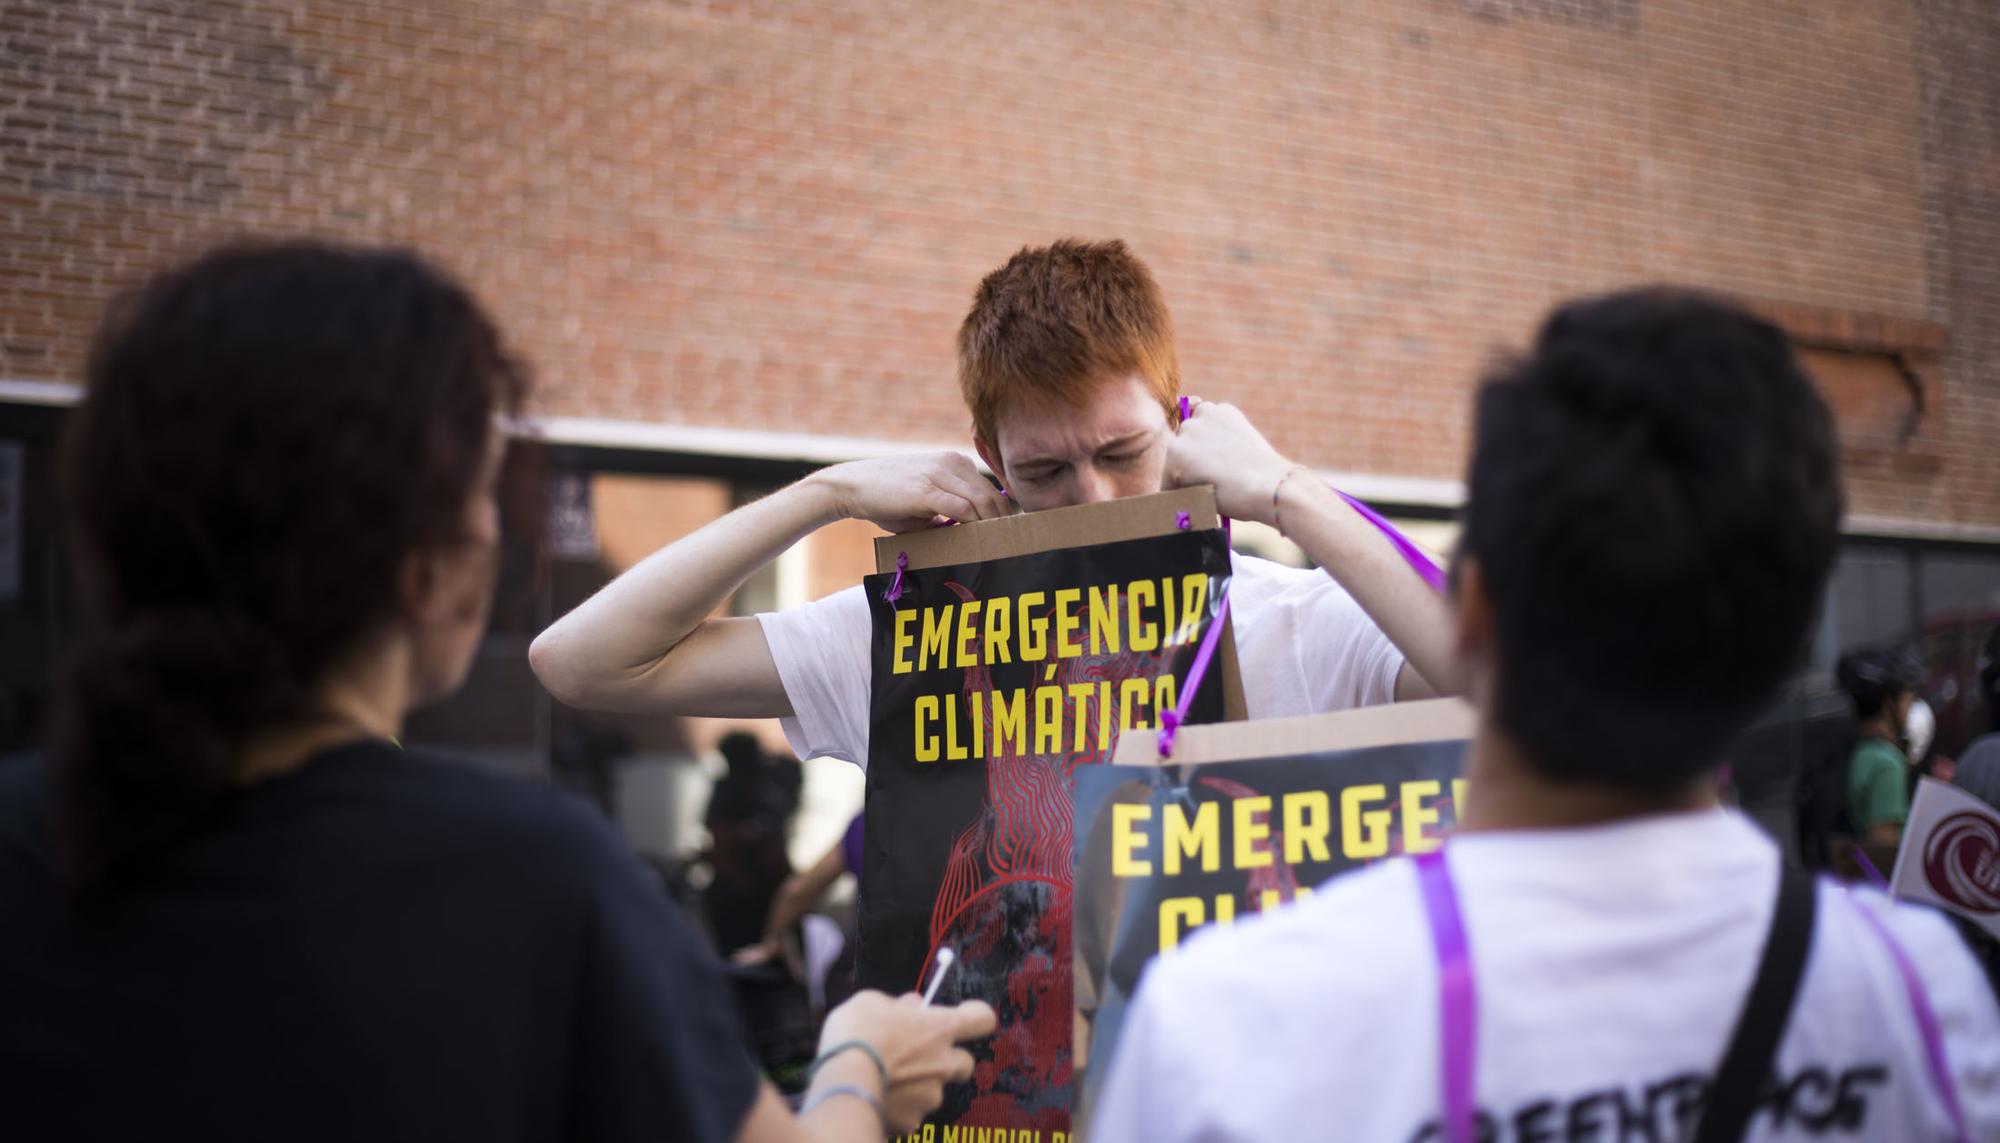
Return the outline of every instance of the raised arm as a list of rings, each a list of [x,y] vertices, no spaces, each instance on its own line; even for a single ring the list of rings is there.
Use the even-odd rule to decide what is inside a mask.
[[[835,843],[809,869],[795,872],[785,878],[771,904],[762,939],[731,954],[731,959],[740,964],[760,964],[784,954],[785,946],[792,930],[813,908],[839,878],[849,871],[844,839]]]
[[[812,531],[842,518],[864,518],[895,532],[929,525],[941,517],[970,521],[1007,514],[1006,502],[963,453],[944,453],[853,462],[824,469],[770,496],[743,507],[650,555],[543,632],[530,647],[530,662],[539,680],[561,701],[581,708],[632,713],[738,717],[782,717],[792,713],[758,621],[747,617],[708,618],[745,579]]]
[[[1453,667],[1450,614],[1447,602],[1410,568],[1392,544],[1324,482],[1276,452],[1236,407],[1197,401],[1169,447],[1166,474],[1168,487],[1214,484],[1220,509],[1227,516],[1275,525],[1343,586],[1407,659],[1394,690],[1398,701],[1460,692]]]

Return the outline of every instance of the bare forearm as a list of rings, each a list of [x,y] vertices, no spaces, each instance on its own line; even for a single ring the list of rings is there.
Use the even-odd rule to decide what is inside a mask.
[[[621,692],[637,689],[750,576],[810,532],[840,517],[835,498],[822,482],[809,478],[743,507],[650,555],[543,632],[530,650],[534,670],[551,692],[565,701],[584,706],[617,706]]]
[[[1453,670],[1451,616],[1445,601],[1408,567],[1393,545],[1309,469],[1281,457],[1234,406],[1195,401],[1169,447],[1166,480],[1171,487],[1212,484],[1224,514],[1276,525],[1343,586],[1403,654],[1419,680],[1400,674],[1397,683],[1397,697],[1427,697],[1426,691],[1454,695],[1462,690]]]
[[[765,1081],[750,1115],[737,1133],[737,1143],[878,1143],[885,1137],[885,1123],[880,1113],[867,1100],[846,1095],[823,1099],[802,1115],[794,1115],[776,1089]],[[839,1058],[829,1061],[807,1097],[836,1085],[851,1086],[881,1098],[880,1078],[864,1056],[852,1061]]]
[[[880,1077],[866,1057],[856,1051],[828,1060],[808,1091],[807,1100],[812,1106],[800,1118],[811,1138],[831,1142],[849,1140],[881,1140],[886,1132],[886,1125],[881,1114],[865,1100],[849,1095],[824,1098],[823,1093],[838,1087],[857,1088],[883,1098],[888,1094],[880,1089]]]
[[[1006,515],[1008,504],[962,453],[945,452],[849,462],[827,468],[757,503],[745,506],[645,559],[540,636],[529,652],[536,673],[555,696],[576,706],[631,713],[703,715],[725,717],[782,717],[793,713],[777,665],[757,619],[708,617],[748,576],[818,527],[842,518],[865,519],[894,532],[928,526],[942,517],[966,521]]]
[[[836,844],[812,866],[786,878],[774,900],[767,920],[765,941],[773,944],[782,939],[814,906],[847,868],[843,847]]]
[[[1286,478],[1278,488],[1276,523],[1312,560],[1333,575],[1405,656],[1424,681],[1440,694],[1461,693],[1452,665],[1451,620],[1447,601],[1409,567],[1400,552],[1332,488],[1302,468]]]

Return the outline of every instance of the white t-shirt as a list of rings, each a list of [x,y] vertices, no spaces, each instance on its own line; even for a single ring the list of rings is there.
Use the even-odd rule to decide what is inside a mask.
[[[1231,612],[1248,716],[1253,719],[1301,715],[1391,702],[1404,657],[1349,595],[1323,570],[1293,568],[1251,556],[1232,554]],[[862,587],[857,586],[804,606],[758,616],[794,714],[781,722],[789,743],[800,758],[834,757],[867,766],[872,675],[870,613]]]
[[[1698,1093],[1721,1059],[1761,954],[1777,890],[1777,849],[1751,825],[1731,812],[1712,810],[1584,829],[1459,835],[1447,847],[1476,979],[1476,1103],[1497,1121],[1496,1142],[1533,1139],[1679,1140],[1671,1118],[1682,1093]],[[1089,1142],[1319,1138],[1379,1141],[1441,1140],[1440,1005],[1432,938],[1413,863],[1397,859],[1335,879],[1298,905],[1224,929],[1207,930],[1149,967],[1126,1021]],[[1807,968],[1776,1064],[1791,1100],[1783,1127],[1775,1131],[1769,1107],[1752,1118],[1748,1139],[1949,1139],[1948,1115],[1933,1085],[1906,988],[1889,952],[1857,910],[1871,909],[1889,925],[1926,983],[1973,1140],[2000,1140],[2000,1015],[1985,979],[1953,930],[1935,913],[1823,882]],[[1652,1129],[1638,1127],[1652,1099]]]

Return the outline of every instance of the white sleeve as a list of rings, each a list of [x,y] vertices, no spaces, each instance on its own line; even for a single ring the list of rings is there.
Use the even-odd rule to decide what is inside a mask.
[[[1888,907],[1880,895],[1857,891],[1851,895],[1859,906],[1869,908],[1888,925],[1917,968],[1942,1034],[1945,1052],[1970,1139],[2000,1141],[2000,1008],[1980,965],[1945,916],[1930,909],[1910,906]]]
[[[1172,985],[1160,983],[1161,960],[1147,966],[1119,1036],[1118,1047],[1091,1118],[1081,1134],[1092,1143],[1119,1143],[1196,1138],[1202,1130],[1194,1107],[1181,1104],[1184,1098],[1198,1094],[1204,1085],[1179,1073],[1183,1061],[1177,1057],[1188,1043],[1167,1026],[1172,1022],[1166,1009],[1173,1000]]]
[[[834,757],[867,768],[872,683],[871,618],[864,589],[858,585],[803,606],[757,616],[794,715],[780,721],[787,741],[799,758]]]
[[[1323,586],[1300,603],[1296,642],[1302,671],[1312,692],[1314,710],[1329,711],[1388,704],[1394,701],[1396,680],[1406,658],[1344,588],[1322,571]]]

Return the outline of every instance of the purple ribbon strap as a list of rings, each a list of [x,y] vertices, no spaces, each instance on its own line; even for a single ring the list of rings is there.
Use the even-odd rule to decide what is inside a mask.
[[[1178,728],[1186,718],[1194,696],[1198,691],[1225,629],[1229,608],[1229,594],[1225,588],[1219,608],[1213,618],[1187,674],[1175,709],[1161,713],[1158,743],[1159,756],[1163,759],[1170,758]]]
[[[1387,537],[1411,567],[1435,590],[1443,594],[1447,589],[1447,580],[1445,574],[1432,559],[1391,523],[1361,501],[1343,492],[1338,494],[1353,508]],[[1190,400],[1186,395],[1179,398],[1178,410],[1180,420],[1184,423],[1191,414]],[[1226,537],[1229,531],[1229,521],[1224,517],[1223,524]]]
[[[1949,1068],[1941,1029],[1920,977],[1906,951],[1888,928],[1873,911],[1853,899],[1850,893],[1848,904],[1860,914],[1889,953],[1902,979],[1911,1009],[1925,1045],[1932,1083],[1947,1110],[1955,1132],[1954,1139],[1962,1143],[1969,1141],[1963,1113]]]
[[[1886,894],[1890,892],[1890,887],[1887,881],[1862,848],[1858,845],[1853,849],[1853,854],[1860,869],[1876,888],[1882,891]]]
[[[1477,1032],[1475,983],[1462,916],[1443,848],[1415,858],[1439,970],[1441,1005],[1442,1075],[1445,1139],[1452,1143],[1471,1143],[1475,1138],[1474,1076]],[[1962,1107],[1950,1072],[1942,1031],[1916,968],[1904,948],[1878,916],[1849,895],[1849,903],[1885,947],[1901,977],[1912,1013],[1925,1047],[1932,1085],[1945,1107],[1958,1143],[1969,1143]]]
[[[1411,567],[1435,590],[1443,594],[1447,589],[1446,575],[1431,558],[1388,521],[1361,501],[1341,491],[1339,496],[1387,537]]]
[[[1191,414],[1190,400],[1188,396],[1183,395],[1178,400],[1179,420],[1184,423]],[[1232,542],[1231,529],[1231,520],[1226,516],[1221,516],[1221,525],[1225,535],[1225,543]],[[1180,527],[1184,530],[1190,526],[1187,521],[1185,513],[1180,513],[1177,518]]]
[[[890,586],[885,591],[882,598],[886,601],[893,604],[899,600],[905,589],[905,576],[909,563],[907,552],[899,552],[895,566],[895,576]]]
[[[1474,1084],[1476,1041],[1476,989],[1463,922],[1443,848],[1416,856],[1415,864],[1432,933],[1439,973],[1441,1006],[1442,1078],[1445,1138],[1450,1143],[1474,1143]]]

